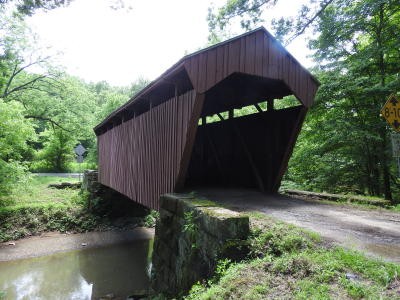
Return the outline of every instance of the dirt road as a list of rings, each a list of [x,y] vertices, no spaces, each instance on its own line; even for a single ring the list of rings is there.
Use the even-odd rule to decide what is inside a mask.
[[[360,250],[370,255],[381,257],[386,260],[400,263],[400,213],[394,213],[383,210],[371,210],[335,205],[322,204],[314,201],[308,201],[276,195],[266,195],[256,191],[250,190],[203,189],[197,192],[210,200],[223,203],[234,209],[240,210],[257,211],[270,215],[276,218],[320,233],[323,237],[347,248]]]

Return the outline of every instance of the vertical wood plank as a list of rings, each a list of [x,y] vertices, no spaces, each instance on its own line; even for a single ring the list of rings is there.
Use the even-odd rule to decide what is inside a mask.
[[[256,37],[254,33],[245,37],[245,46],[246,44],[245,51],[245,67],[244,69],[245,73],[250,74],[255,74],[255,66],[256,46]]]
[[[214,85],[215,85],[216,79],[217,56],[217,51],[216,49],[212,49],[207,52],[206,74],[206,82],[205,89],[203,90],[207,90]]]
[[[257,33],[256,31],[255,42],[255,67],[254,74],[258,76],[263,76],[263,61],[264,41],[264,34],[262,31],[258,31]]]

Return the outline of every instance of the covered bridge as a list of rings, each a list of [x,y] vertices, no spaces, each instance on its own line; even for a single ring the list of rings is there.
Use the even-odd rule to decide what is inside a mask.
[[[277,192],[308,108],[312,105],[319,82],[291,56],[267,30],[260,28],[184,57],[125,104],[112,113],[94,129],[98,139],[99,179],[101,183],[114,189],[145,206],[158,209],[158,199],[161,194],[191,187],[208,185],[246,187],[254,187],[266,192]],[[276,109],[273,102],[293,94],[298,101],[298,105],[282,109]],[[257,112],[240,117],[234,110],[251,105]],[[210,116],[218,117],[219,122],[211,122]]]

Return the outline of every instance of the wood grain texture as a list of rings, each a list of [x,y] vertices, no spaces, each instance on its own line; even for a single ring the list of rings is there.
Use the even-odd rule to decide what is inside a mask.
[[[252,75],[260,76],[271,79],[282,80],[300,101],[304,106],[309,107],[312,105],[318,84],[309,72],[301,66],[279,42],[263,29],[242,36],[227,43],[218,44],[208,51],[201,52],[190,57],[184,64],[194,87],[198,93],[204,93],[213,87],[228,76],[234,73],[241,73]]]
[[[161,194],[174,191],[181,168],[182,157],[187,144],[189,127],[193,132],[193,125],[189,123],[197,119],[193,117],[196,95],[193,90],[178,97],[171,99],[141,115],[111,129],[98,137],[99,161],[99,182],[112,188],[134,200],[148,207],[158,209],[158,199]],[[202,108],[196,107],[197,113]]]

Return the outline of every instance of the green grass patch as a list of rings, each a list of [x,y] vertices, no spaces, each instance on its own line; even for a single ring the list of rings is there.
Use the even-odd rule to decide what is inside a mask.
[[[7,207],[25,205],[45,204],[54,203],[69,203],[78,194],[79,190],[63,189],[56,189],[47,187],[50,184],[55,184],[65,182],[78,182],[78,179],[74,178],[68,178],[32,175],[23,182],[19,184],[17,188],[8,196],[0,196],[0,207]]]
[[[400,299],[400,289],[399,284],[400,266],[380,260],[368,258],[359,252],[347,250],[327,244],[318,234],[279,221],[260,213],[249,213],[252,229],[252,233],[248,241],[251,246],[251,252],[246,260],[238,263],[225,264],[222,276],[218,276],[206,282],[196,284],[186,298],[191,299]]]
[[[72,232],[84,232],[96,230],[121,229],[125,229],[139,225],[150,227],[154,226],[157,215],[154,211],[146,217],[127,216],[123,218],[117,217],[111,215],[112,211],[109,201],[105,201],[99,198],[91,199],[89,204],[89,195],[80,191],[79,189],[61,189],[49,188],[48,185],[65,182],[73,183],[79,181],[75,178],[47,177],[33,176],[25,182],[9,196],[0,198],[0,242],[19,239],[24,237],[38,234],[47,231]]]
[[[400,212],[400,204],[392,204],[387,200],[381,197],[373,196],[358,195],[348,194],[336,194],[320,193],[298,190],[290,190],[281,189],[281,192],[291,197],[298,198],[306,200],[315,201],[322,203],[333,205],[345,206],[356,207],[361,207],[367,209],[380,209],[398,212]]]

